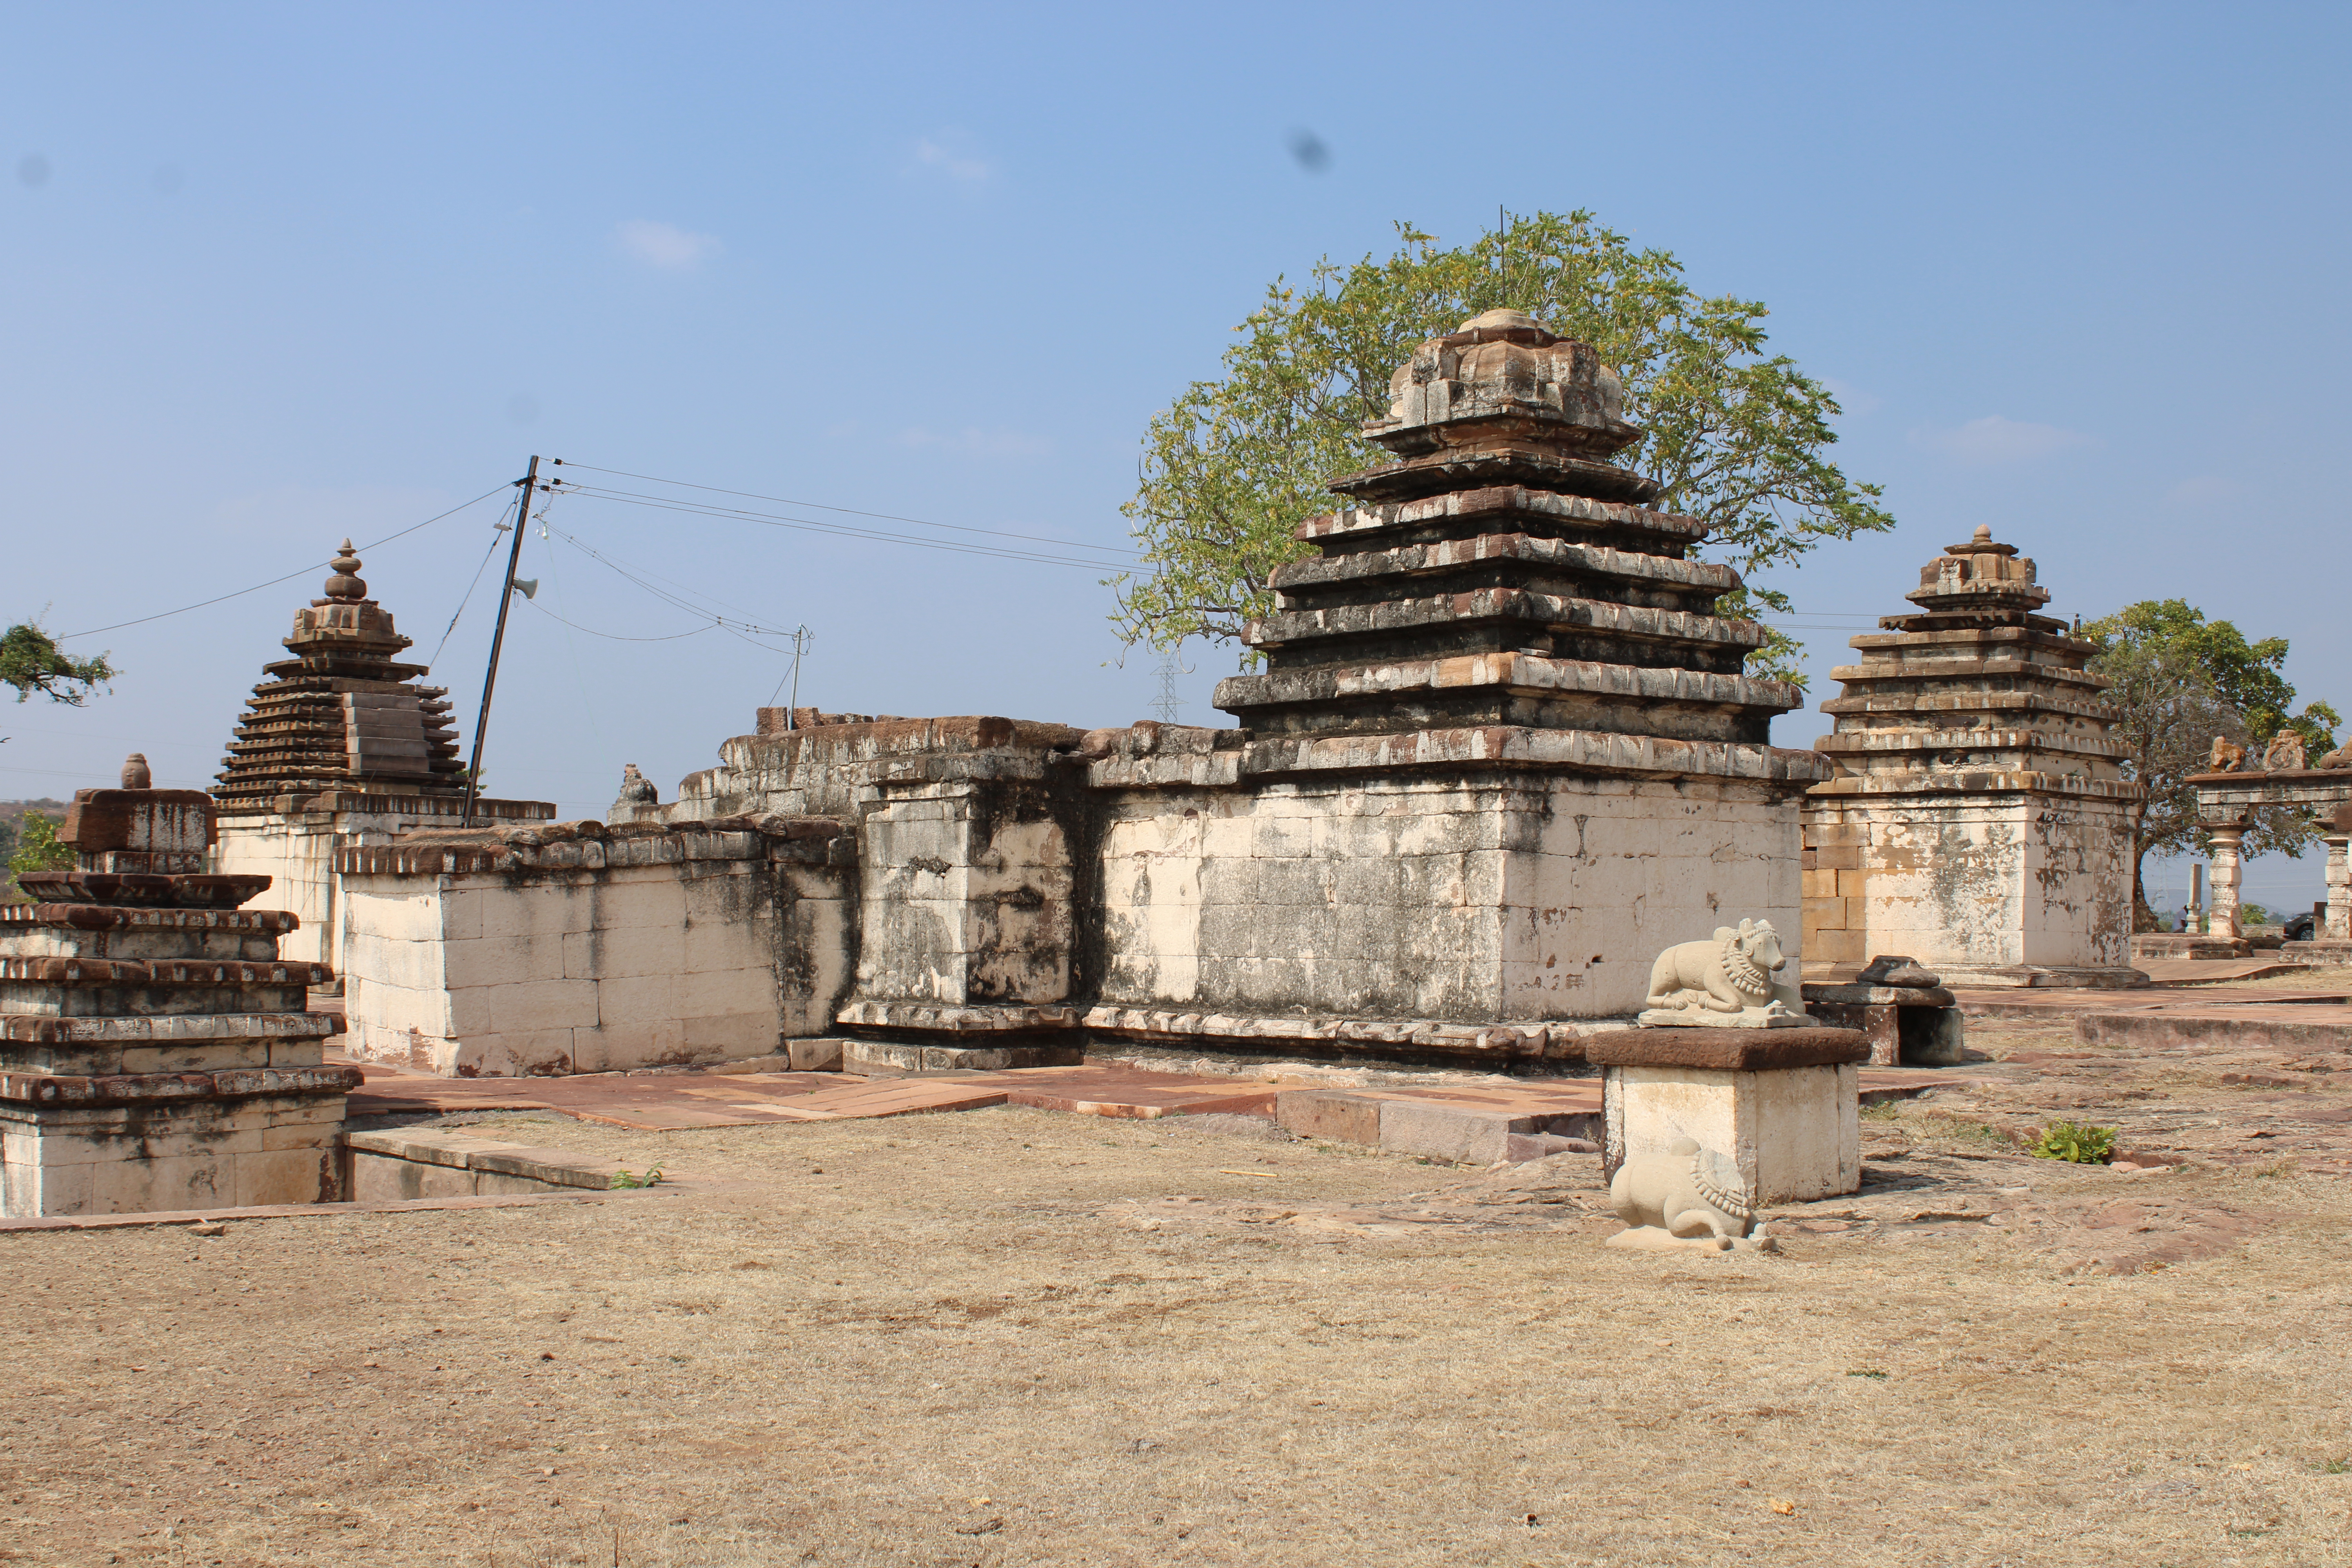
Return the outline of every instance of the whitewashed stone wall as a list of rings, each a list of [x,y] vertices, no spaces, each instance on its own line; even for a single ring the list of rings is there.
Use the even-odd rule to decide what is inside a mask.
[[[282,940],[282,957],[340,967],[343,900],[334,864],[339,848],[388,845],[415,834],[454,827],[462,809],[462,800],[442,797],[345,793],[302,798],[303,808],[218,816],[209,869],[217,874],[256,874],[272,877],[269,904],[297,914],[300,924]],[[548,803],[478,799],[475,817],[484,825],[551,820],[555,808]],[[286,797],[283,804],[291,808],[299,797]]]
[[[1274,784],[1253,790],[1168,790],[1127,794],[1110,805],[1101,840],[1105,1005],[1265,1014],[1304,1007],[1328,1015],[1492,1021],[1622,1017],[1641,1007],[1651,962],[1664,945],[1706,936],[1727,916],[1763,916],[1792,934],[1800,926],[1798,808],[1761,789],[1725,784],[1498,774],[1481,779],[1402,777],[1341,784]]]
[[[1808,804],[1805,958],[1830,963],[1860,963],[1879,953],[1907,953],[1949,981],[2019,968],[2053,970],[2120,968],[2129,965],[2131,865],[2130,805],[2116,800],[2038,794],[1974,799],[1818,797]]]
[[[960,783],[891,790],[863,816],[866,847],[860,858],[862,920],[858,993],[868,997],[942,1002],[1055,1003],[1069,996],[1073,868],[1067,833],[1044,799],[1021,789]]]
[[[825,1033],[851,976],[854,942],[845,837],[772,840],[754,831],[661,832],[638,837],[489,848],[417,844],[342,853],[347,926],[345,1004],[352,1054],[450,1076],[530,1076],[722,1062],[771,1056],[786,1037]]]

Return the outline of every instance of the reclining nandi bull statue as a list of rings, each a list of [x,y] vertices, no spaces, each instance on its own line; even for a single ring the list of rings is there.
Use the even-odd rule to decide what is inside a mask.
[[[1645,1009],[1637,1019],[1643,1026],[1789,1027],[1810,1024],[1794,975],[1785,984],[1775,977],[1788,962],[1779,935],[1768,921],[1742,920],[1738,927],[1718,928],[1710,940],[1671,946],[1656,958],[1650,978]]]

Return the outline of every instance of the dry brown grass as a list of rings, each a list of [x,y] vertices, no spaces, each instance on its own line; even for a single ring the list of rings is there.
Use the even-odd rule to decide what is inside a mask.
[[[236,1223],[216,1240],[165,1230],[0,1236],[11,1305],[0,1364],[12,1395],[0,1427],[0,1560],[34,1563],[818,1564],[2347,1563],[2351,1496],[2345,1181],[2225,1170],[2156,1177],[2007,1158],[1949,1130],[1969,1113],[1931,1104],[1873,1115],[1870,1188],[1787,1218],[1784,1256],[1631,1255],[1601,1247],[1595,1162],[1573,1155],[1500,1176],[1185,1128],[1003,1110],[877,1122],[640,1135],[556,1120],[497,1119],[513,1136],[748,1184],[728,1195],[620,1194],[596,1205]],[[2085,1272],[2087,1220],[2131,1205],[2161,1213],[2136,1244],[2189,1253],[2138,1273]],[[2213,1241],[2216,1211],[2252,1226]]]

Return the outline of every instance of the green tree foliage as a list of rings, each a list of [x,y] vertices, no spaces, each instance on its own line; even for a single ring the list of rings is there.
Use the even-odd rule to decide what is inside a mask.
[[[37,621],[11,625],[0,637],[0,681],[16,688],[20,704],[37,691],[57,702],[81,706],[93,688],[109,683],[118,673],[104,654],[79,660],[62,652]]]
[[[11,874],[68,868],[75,864],[76,853],[72,847],[57,839],[57,823],[39,812],[26,813],[16,847],[6,864]]]
[[[2082,629],[2101,648],[2090,667],[2116,682],[2105,696],[2125,714],[2114,735],[2129,748],[2125,771],[2149,790],[2135,837],[2134,891],[2136,930],[2154,931],[2158,924],[2141,887],[2141,862],[2148,853],[2176,854],[2202,847],[2193,789],[2184,781],[2208,769],[2212,740],[2218,737],[2257,750],[2282,730],[2297,731],[2313,758],[2329,750],[2341,718],[2326,702],[2309,701],[2299,714],[2290,712],[2296,691],[2280,672],[2290,649],[2286,637],[2250,641],[2229,621],[2211,621],[2183,599],[2137,602]],[[2290,807],[2275,807],[2252,813],[2242,851],[2250,855],[2277,851],[2298,857],[2314,836],[2306,816]]]
[[[1359,427],[1390,410],[1390,378],[1418,343],[1495,307],[1523,309],[1562,335],[1592,343],[1625,383],[1625,416],[1646,431],[1619,459],[1666,486],[1656,506],[1701,518],[1715,532],[1709,549],[1745,574],[1790,564],[1821,542],[1892,527],[1876,486],[1853,483],[1828,459],[1836,400],[1785,356],[1767,356],[1761,302],[1696,294],[1670,252],[1633,247],[1581,211],[1520,217],[1469,246],[1444,249],[1434,237],[1399,223],[1399,250],[1344,267],[1323,258],[1306,289],[1277,279],[1225,355],[1222,377],[1192,384],[1146,431],[1139,493],[1123,508],[1145,560],[1140,570],[1108,581],[1118,596],[1111,619],[1124,640],[1168,649],[1190,636],[1233,641],[1246,620],[1271,609],[1271,573],[1311,550],[1294,536],[1298,523],[1330,506],[1328,480],[1391,460]],[[1790,608],[1785,595],[1756,586],[1718,605],[1726,615]],[[1794,676],[1796,644],[1779,637],[1757,657],[1757,673]]]

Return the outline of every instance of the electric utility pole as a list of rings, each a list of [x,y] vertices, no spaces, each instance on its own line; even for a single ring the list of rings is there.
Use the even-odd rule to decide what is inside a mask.
[[[469,827],[477,795],[487,722],[490,710],[505,626],[511,600],[521,544],[536,486],[540,458],[532,454],[525,478],[515,482],[521,489],[511,547],[478,718],[460,828]]]

